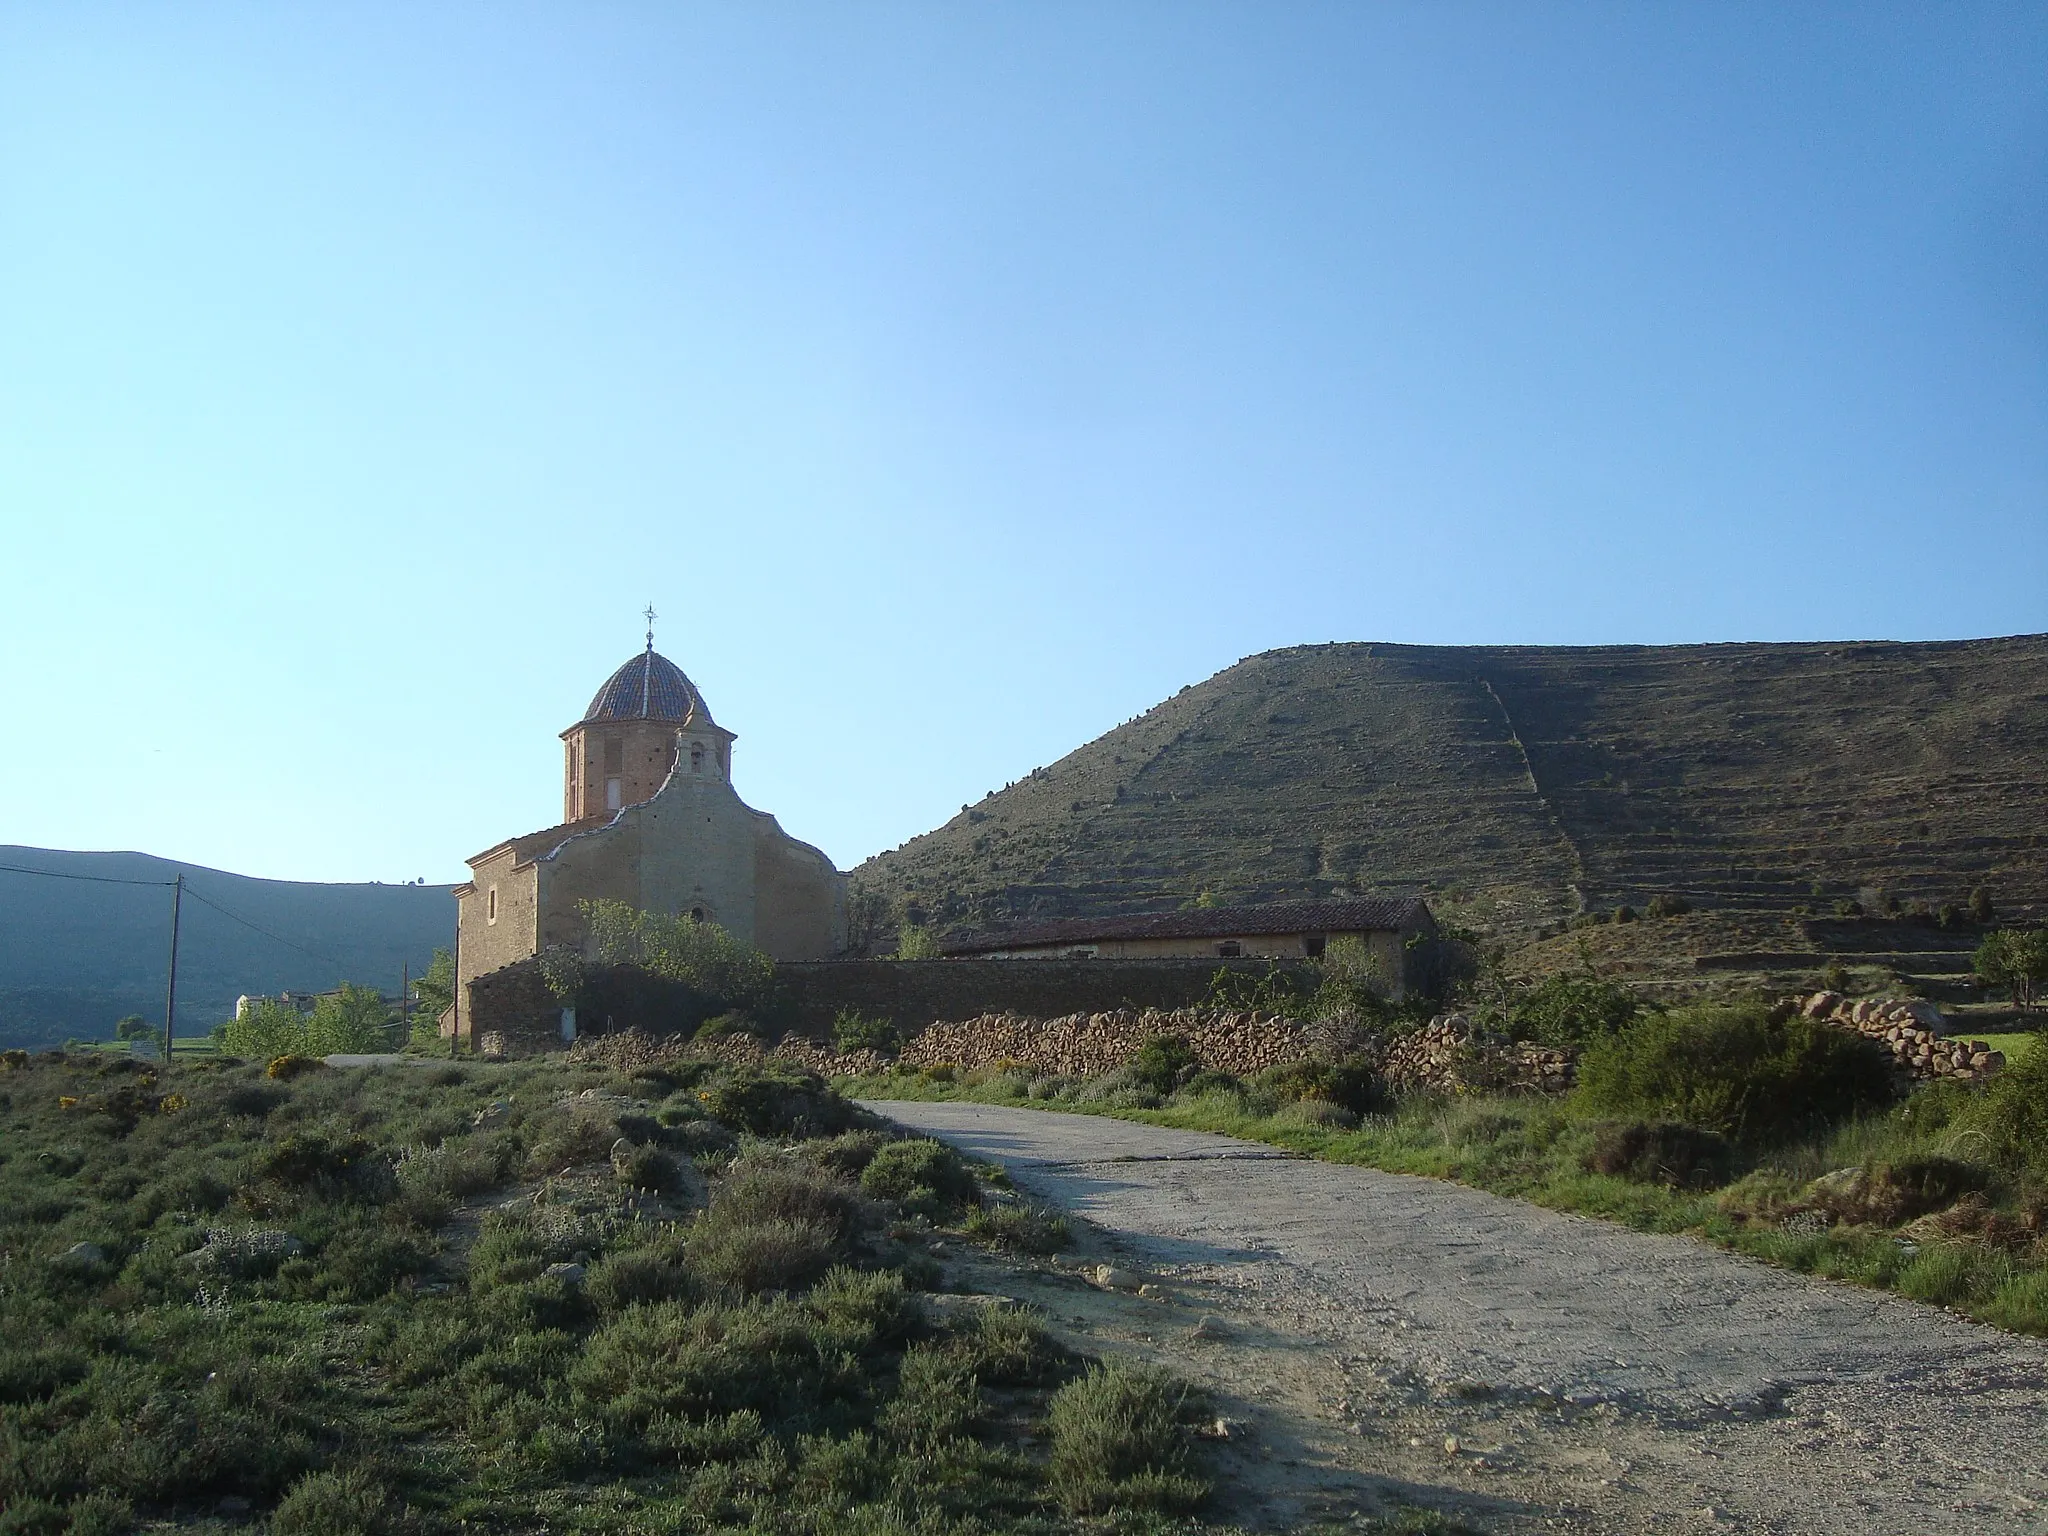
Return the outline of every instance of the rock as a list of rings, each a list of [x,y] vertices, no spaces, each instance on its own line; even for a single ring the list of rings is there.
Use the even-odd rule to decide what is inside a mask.
[[[1829,991],[1822,991],[1809,997],[1802,1009],[1804,1016],[1811,1018],[1824,1018],[1832,1014],[1842,1001],[1841,993]]]
[[[1136,1292],[1143,1283],[1137,1275],[1111,1265],[1104,1264],[1097,1267],[1093,1277],[1095,1284],[1102,1289]]]
[[[472,1127],[476,1129],[490,1129],[502,1124],[509,1115],[512,1107],[510,1101],[501,1099],[493,1102],[472,1117]]]
[[[555,1279],[566,1285],[577,1286],[584,1282],[586,1271],[582,1264],[570,1262],[559,1262],[547,1266],[542,1273],[544,1278]]]
[[[57,1267],[75,1270],[88,1270],[98,1268],[106,1263],[107,1255],[99,1245],[87,1241],[74,1244],[53,1258],[52,1263]]]
[[[1214,1341],[1226,1339],[1231,1336],[1229,1328],[1214,1316],[1205,1314],[1196,1323],[1190,1331],[1189,1337],[1198,1340]]]
[[[1443,1447],[1446,1454],[1452,1456],[1458,1455],[1462,1448],[1462,1441],[1455,1435],[1447,1435],[1443,1442]]]

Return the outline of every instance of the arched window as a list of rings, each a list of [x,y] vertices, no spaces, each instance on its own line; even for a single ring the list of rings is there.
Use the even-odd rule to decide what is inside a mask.
[[[706,913],[704,907],[699,906],[691,908],[690,915],[692,921],[702,923],[706,918]]]
[[[705,748],[701,742],[692,742],[690,749],[690,755],[691,769],[693,773],[702,773],[705,756]]]

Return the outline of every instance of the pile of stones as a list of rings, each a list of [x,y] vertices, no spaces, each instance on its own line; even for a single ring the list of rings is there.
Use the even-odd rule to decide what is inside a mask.
[[[1399,1089],[1462,1092],[1507,1090],[1564,1092],[1575,1082],[1575,1059],[1569,1052],[1516,1041],[1479,1025],[1462,1013],[1439,1015],[1422,1028],[1394,1042],[1385,1054],[1381,1071],[1389,1084]]]
[[[2005,1066],[2005,1056],[1984,1041],[1949,1037],[1947,1021],[1933,1003],[1918,999],[1860,999],[1852,1002],[1838,993],[1825,991],[1809,996],[1799,1008],[1805,1017],[1860,1034],[1887,1048],[1900,1068],[1917,1081],[1944,1078],[1969,1081],[1987,1077]]]
[[[791,1062],[828,1078],[843,1076],[870,1076],[888,1072],[893,1059],[872,1049],[841,1051],[830,1044],[791,1034],[782,1039],[770,1054],[774,1060]]]
[[[1165,1034],[1185,1039],[1202,1067],[1243,1077],[1311,1056],[1341,1054],[1358,1043],[1335,1038],[1340,1031],[1255,1010],[1186,1008],[1171,1010],[1120,1010],[1041,1019],[1007,1013],[989,1014],[963,1021],[934,1023],[903,1046],[900,1061],[918,1067],[950,1066],[970,1070],[1019,1066],[1048,1075],[1100,1077],[1127,1065],[1147,1038]]]

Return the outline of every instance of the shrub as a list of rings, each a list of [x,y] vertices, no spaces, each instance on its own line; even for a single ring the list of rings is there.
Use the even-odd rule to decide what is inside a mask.
[[[901,1036],[893,1020],[887,1017],[869,1017],[854,1009],[843,1009],[836,1015],[833,1026],[833,1038],[836,1048],[844,1052],[871,1050],[885,1054],[893,1053],[900,1043]]]
[[[1351,1110],[1328,1100],[1309,1098],[1295,1101],[1282,1107],[1277,1117],[1284,1122],[1312,1128],[1345,1131],[1356,1129],[1360,1117]]]
[[[791,1160],[744,1164],[721,1180],[712,1198],[708,1216],[717,1224],[738,1225],[775,1220],[819,1223],[835,1241],[851,1235],[861,1221],[861,1199],[850,1186],[820,1169]]]
[[[971,1172],[953,1149],[937,1141],[919,1138],[893,1142],[877,1151],[862,1175],[861,1188],[872,1196],[947,1210],[978,1203],[978,1192]]]
[[[265,1075],[272,1080],[287,1081],[313,1073],[326,1070],[325,1062],[316,1057],[292,1054],[284,1054],[270,1060],[266,1068]]]
[[[809,1137],[833,1134],[847,1128],[852,1119],[851,1105],[830,1092],[816,1075],[801,1071],[736,1069],[698,1090],[698,1099],[708,1114],[733,1130],[764,1137]]]
[[[668,1192],[677,1189],[681,1182],[678,1161],[672,1154],[653,1144],[629,1145],[623,1147],[615,1146],[612,1155],[614,1172],[620,1183],[633,1190],[653,1192]]]
[[[707,1211],[692,1228],[686,1244],[690,1267],[708,1280],[749,1293],[797,1290],[826,1272],[836,1258],[836,1238],[829,1224],[815,1219],[740,1221],[717,1218]]]
[[[1967,1128],[1981,1133],[1992,1156],[2008,1166],[2048,1172],[2048,1044],[2039,1045],[1993,1076],[1976,1105],[1960,1108],[1956,1116]]]
[[[1132,1084],[1163,1096],[1172,1093],[1198,1070],[1199,1063],[1188,1041],[1180,1035],[1157,1034],[1145,1039],[1123,1071]]]
[[[1603,1124],[1595,1128],[1593,1144],[1583,1162],[1592,1171],[1636,1182],[1658,1184],[1674,1188],[1710,1188],[1725,1183],[1731,1175],[1735,1151],[1723,1136],[1694,1126],[1664,1122],[1633,1121]]]
[[[1580,1048],[1595,1040],[1607,1038],[1627,1027],[1641,1011],[1641,1002],[1630,988],[1589,975],[1557,974],[1519,995],[1508,1012],[1511,1036],[1557,1048]]]
[[[1776,1142],[1890,1102],[1895,1093],[1888,1057],[1870,1041],[1798,1016],[1775,1020],[1761,1007],[1700,1007],[1647,1017],[1620,1034],[1590,1046],[1580,1061],[1577,1100],[1583,1110],[1649,1120],[1674,1120],[1756,1143]]]
[[[602,900],[578,903],[599,958],[607,964],[635,966],[743,1009],[766,1004],[773,984],[774,962],[764,953],[746,945],[715,923],[636,910],[622,901]]]
[[[688,1298],[691,1291],[690,1277],[684,1266],[684,1246],[672,1238],[606,1255],[587,1270],[583,1292],[600,1311],[615,1312],[634,1306]]]
[[[310,1473],[295,1483],[278,1506],[270,1525],[274,1536],[380,1536],[397,1528],[402,1514],[383,1486],[361,1471]]]
[[[1047,1411],[1051,1448],[1049,1472],[1053,1489],[1065,1508],[1081,1514],[1117,1508],[1183,1511],[1198,1505],[1209,1491],[1206,1481],[1190,1470],[1190,1441],[1184,1423],[1197,1406],[1188,1389],[1154,1367],[1115,1362],[1093,1368],[1055,1393]]]
[[[1684,915],[1692,911],[1689,902],[1681,896],[1670,893],[1659,893],[1651,898],[1646,907],[1647,914],[1650,918],[1659,919]]]
[[[1354,1056],[1336,1064],[1308,1058],[1267,1069],[1253,1080],[1255,1086],[1283,1102],[1317,1100],[1340,1106],[1356,1115],[1372,1112],[1384,1106],[1387,1099],[1384,1084],[1368,1058]]]
[[[971,1240],[993,1247],[1042,1255],[1056,1252],[1071,1243],[1071,1229],[1064,1216],[1042,1207],[1023,1204],[1005,1204],[977,1208],[969,1213],[962,1227],[963,1234]]]
[[[948,1341],[912,1344],[902,1355],[896,1394],[876,1421],[886,1442],[902,1443],[926,1453],[942,1442],[971,1432],[981,1413],[981,1393],[971,1353]]]
[[[500,1171],[496,1160],[484,1147],[469,1139],[456,1139],[431,1147],[405,1148],[394,1169],[399,1189],[406,1194],[454,1201],[489,1190],[500,1182]]]

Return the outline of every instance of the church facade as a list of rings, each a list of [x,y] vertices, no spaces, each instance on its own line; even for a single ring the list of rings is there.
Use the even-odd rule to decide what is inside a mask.
[[[586,935],[578,903],[611,898],[643,910],[710,921],[778,960],[819,960],[844,949],[846,930],[845,878],[821,850],[787,836],[772,815],[746,806],[731,784],[733,733],[716,724],[698,691],[681,669],[654,651],[651,632],[645,651],[620,667],[600,689],[581,719],[564,732],[564,820],[558,825],[499,843],[468,860],[472,878],[457,888],[456,1002],[442,1029],[469,1038],[468,983],[557,944],[581,949]]]

